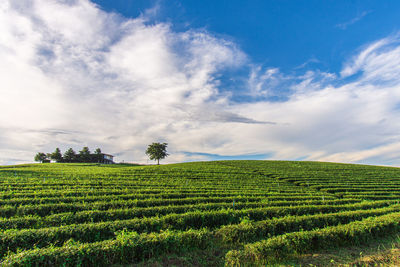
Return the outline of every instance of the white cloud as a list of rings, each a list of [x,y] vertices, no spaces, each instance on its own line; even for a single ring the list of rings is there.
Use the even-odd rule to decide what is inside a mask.
[[[340,80],[334,75],[309,71],[304,75],[296,77],[299,81],[292,86],[292,93],[287,101],[274,103],[268,102],[248,103],[237,105],[235,111],[245,116],[258,120],[270,119],[288,123],[278,125],[267,130],[260,131],[266,141],[262,142],[267,146],[261,148],[269,147],[275,154],[275,158],[281,159],[305,157],[310,160],[329,160],[347,162],[368,162],[368,158],[373,158],[375,163],[400,164],[400,151],[396,151],[400,134],[400,125],[397,119],[399,115],[400,99],[399,61],[400,51],[396,38],[391,37],[375,43],[365,48],[344,67],[344,72],[351,69],[348,73],[361,72],[361,76],[352,81]],[[262,137],[257,137],[253,139],[260,141]],[[337,80],[342,85],[334,85]],[[390,162],[387,158],[390,153]]]
[[[257,65],[258,66],[252,66],[249,77],[248,82],[248,87],[251,94],[255,96],[266,95],[270,95],[272,89],[277,87],[282,84],[283,81],[288,78],[283,76],[280,72],[278,68],[269,68],[263,71],[261,66]]]
[[[399,68],[400,50],[396,36],[378,41],[365,48],[345,65],[339,78],[334,74],[311,69],[300,75],[282,73],[275,67],[262,67],[253,62],[232,42],[202,30],[173,31],[171,25],[164,23],[149,23],[149,17],[154,16],[155,12],[148,12],[132,20],[100,10],[95,4],[85,0],[34,0],[14,1],[0,2],[0,82],[0,164],[22,161],[31,161],[37,151],[51,152],[57,145],[63,150],[71,146],[77,150],[86,145],[93,149],[100,146],[103,151],[117,155],[117,160],[148,162],[144,152],[147,145],[154,141],[168,141],[171,154],[169,162],[207,158],[202,153],[226,155],[259,154],[272,154],[275,159],[293,159],[303,157],[314,160],[362,161],[372,157],[379,163],[400,164],[400,154],[396,150],[399,139],[400,125],[398,121],[400,98]],[[223,94],[220,75],[231,68],[246,68],[250,69],[245,95],[254,96],[251,102],[234,102],[231,97],[236,93]],[[280,94],[287,96],[285,101],[274,102],[265,99]],[[363,74],[351,81],[344,79],[356,73]]]
[[[346,22],[335,25],[335,27],[339,28],[343,30],[347,29],[347,27],[354,24],[359,21],[363,18],[370,13],[372,12],[370,11],[365,11],[350,20]]]
[[[345,65],[341,73],[341,77],[347,77],[360,72],[364,75],[363,79],[370,81],[374,80],[385,81],[398,81],[398,75],[400,71],[398,67],[400,60],[399,34],[395,34],[395,35],[379,40],[367,46],[357,55],[348,62]]]
[[[37,150],[51,149],[59,145],[63,147],[88,145],[101,146],[112,153],[121,153],[120,158],[143,161],[145,157],[143,153],[146,144],[160,138],[167,138],[169,131],[182,131],[176,124],[181,120],[190,121],[200,117],[206,121],[239,120],[240,116],[222,111],[218,113],[219,105],[225,101],[222,97],[212,100],[218,93],[218,80],[214,75],[222,69],[239,66],[246,60],[245,55],[231,42],[217,38],[203,31],[173,32],[167,23],[148,24],[144,15],[134,19],[126,19],[114,14],[102,11],[89,1],[53,1],[38,0],[19,3],[8,1],[1,4],[1,30],[0,55],[3,60],[0,64],[2,75],[0,122],[4,129],[1,134],[3,140],[7,140],[7,147],[21,149],[21,139],[26,155],[22,158],[29,161]],[[66,134],[55,136],[45,130],[52,128],[62,129]],[[202,105],[209,107],[210,111],[204,117]],[[12,155],[8,153],[1,153],[3,162]],[[191,107],[188,111],[184,106]]]

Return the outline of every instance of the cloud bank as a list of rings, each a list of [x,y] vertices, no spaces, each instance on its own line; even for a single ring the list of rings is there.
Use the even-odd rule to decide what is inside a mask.
[[[366,46],[345,63],[340,75],[309,69],[299,74],[284,74],[276,66],[263,66],[251,61],[235,43],[206,31],[194,29],[176,33],[168,23],[153,22],[147,13],[136,18],[126,18],[114,13],[108,13],[86,0],[31,0],[13,1],[0,2],[0,94],[0,164],[31,162],[37,151],[51,152],[58,146],[64,151],[71,146],[78,151],[82,146],[97,147],[117,156],[117,160],[146,163],[145,147],[153,141],[168,142],[170,155],[167,161],[208,160],[207,155],[237,156],[244,155],[267,155],[273,159],[301,159],[400,165],[400,126],[398,121],[400,98],[400,48],[398,36],[391,36]],[[240,89],[226,92],[223,78],[233,70],[247,70],[248,76],[243,76]]]

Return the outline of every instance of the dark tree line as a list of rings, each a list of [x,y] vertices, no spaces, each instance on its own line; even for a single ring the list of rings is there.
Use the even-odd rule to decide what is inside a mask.
[[[58,147],[53,153],[47,153],[39,152],[35,155],[34,160],[40,162],[50,162],[51,159],[57,162],[65,162],[70,163],[74,162],[89,163],[94,163],[101,162],[104,154],[102,153],[100,148],[97,148],[94,153],[91,153],[88,147],[83,147],[83,149],[77,153],[70,147],[63,155]]]
[[[113,163],[112,156],[102,153],[100,148],[97,148],[94,153],[91,153],[88,147],[83,147],[82,150],[77,153],[70,147],[63,155],[58,147],[53,153],[47,153],[39,152],[35,155],[34,160],[40,162],[49,162],[52,160],[58,162],[74,163],[72,162],[81,163]],[[151,143],[148,147],[145,153],[148,155],[151,160],[156,160],[158,165],[160,160],[165,158],[170,155],[167,152],[168,143]]]

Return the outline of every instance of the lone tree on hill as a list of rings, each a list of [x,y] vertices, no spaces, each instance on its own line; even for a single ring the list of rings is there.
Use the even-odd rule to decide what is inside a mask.
[[[46,154],[42,152],[39,152],[35,155],[34,160],[40,162],[38,161],[42,162],[47,160],[47,156]]]
[[[62,162],[63,158],[61,152],[59,148],[55,148],[57,149],[52,153],[51,153],[50,157],[51,159],[56,161],[57,162]]]
[[[162,159],[166,158],[169,155],[166,150],[168,144],[166,143],[151,143],[153,144],[149,145],[145,153],[149,156],[150,160],[157,160],[157,165],[159,165],[159,160]]]

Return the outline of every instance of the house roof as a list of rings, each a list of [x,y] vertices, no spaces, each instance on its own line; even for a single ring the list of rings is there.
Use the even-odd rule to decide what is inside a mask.
[[[115,157],[113,155],[104,153],[100,153],[100,155],[104,155],[112,157]],[[91,153],[91,155],[98,155],[95,153]]]

